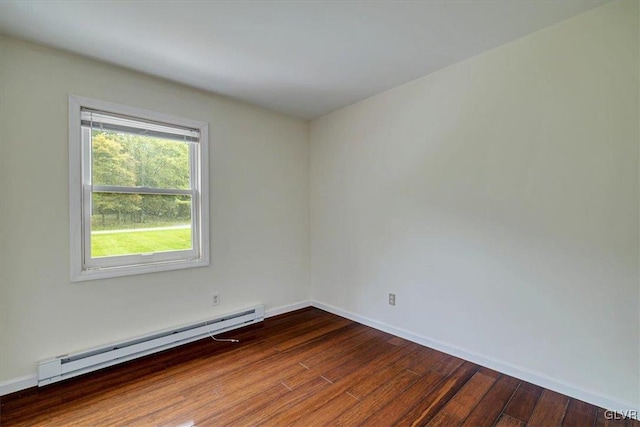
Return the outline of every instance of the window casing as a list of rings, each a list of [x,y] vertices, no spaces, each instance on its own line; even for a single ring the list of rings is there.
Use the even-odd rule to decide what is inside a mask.
[[[70,201],[71,281],[77,281],[194,267],[209,265],[208,212],[208,127],[207,123],[87,98],[69,96],[70,152]]]

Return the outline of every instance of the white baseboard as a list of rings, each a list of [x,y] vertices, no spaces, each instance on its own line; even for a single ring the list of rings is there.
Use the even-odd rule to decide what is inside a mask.
[[[469,351],[441,341],[431,339],[409,331],[399,328],[317,301],[301,301],[293,304],[267,309],[265,313],[265,318],[271,317],[307,307],[312,306],[374,328],[463,359],[514,377],[563,394],[595,405],[600,407],[621,413],[625,411],[635,411],[640,414],[640,408],[631,403],[622,401],[590,391],[581,388],[533,371]],[[37,382],[37,375],[30,375],[0,382],[0,396],[36,386]]]
[[[295,303],[268,309],[265,312],[265,318],[271,317],[286,313],[300,309],[312,306],[312,301],[306,300],[307,301],[302,301]]]
[[[37,386],[38,382],[37,379],[37,375],[29,375],[9,380],[0,382],[0,396],[2,396],[29,388]],[[307,307],[312,305],[311,301],[307,300],[283,306],[272,308],[265,311],[265,318],[274,316]]]
[[[326,311],[371,327],[460,358],[542,387],[600,407],[620,413],[629,413],[635,411],[636,414],[640,414],[640,408],[631,403],[618,400],[592,391],[586,390],[574,385],[553,378],[541,373],[536,372],[498,360],[493,359],[458,347],[447,343],[436,340],[359,315],[319,301],[312,301],[313,306]]]
[[[0,382],[0,396],[2,396],[19,391],[36,386],[37,386],[37,375],[29,375],[9,380]]]

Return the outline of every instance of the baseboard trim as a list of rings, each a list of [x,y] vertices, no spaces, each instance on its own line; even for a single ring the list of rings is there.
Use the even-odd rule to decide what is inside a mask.
[[[1,382],[0,383],[0,396],[2,396],[24,390],[29,388],[36,387],[38,383],[37,379],[37,375],[29,375]],[[308,300],[269,309],[265,311],[265,318],[271,317],[311,306],[312,305],[311,301]]]
[[[371,327],[460,358],[542,387],[589,403],[605,409],[611,410],[622,414],[637,411],[636,414],[640,414],[640,408],[629,402],[625,402],[591,391],[582,389],[576,386],[534,371],[491,358],[482,355],[441,341],[436,340],[363,316],[354,313],[334,306],[317,301],[312,301],[313,306],[323,310]]]
[[[620,413],[627,411],[636,411],[640,414],[640,408],[629,402],[625,402],[571,385],[543,374],[475,353],[441,341],[431,339],[404,329],[395,327],[385,323],[318,301],[308,300],[282,306],[271,308],[265,311],[265,318],[271,317],[312,306],[374,328],[463,359],[514,377],[592,404],[607,409]],[[0,382],[0,396],[2,396],[29,388],[37,386],[37,375],[28,375],[9,380]]]
[[[272,308],[265,310],[265,318],[267,318],[287,313],[293,311],[312,306],[312,301],[308,300],[277,307]]]
[[[2,396],[23,390],[29,388],[37,386],[37,375],[29,375],[5,381],[0,382],[0,396]]]

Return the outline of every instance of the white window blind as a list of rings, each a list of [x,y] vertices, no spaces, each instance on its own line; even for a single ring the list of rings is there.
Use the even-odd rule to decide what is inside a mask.
[[[112,113],[98,111],[86,108],[81,108],[81,125],[89,128],[112,131],[172,140],[194,143],[198,143],[200,139],[200,132],[196,129],[185,128],[147,120],[137,119]]]

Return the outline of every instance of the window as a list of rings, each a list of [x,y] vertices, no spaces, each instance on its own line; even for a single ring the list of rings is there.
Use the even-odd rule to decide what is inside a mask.
[[[208,126],[205,122],[168,116],[163,114],[91,99],[69,96],[70,124],[70,199],[71,281],[78,281],[209,265],[208,234],[208,158],[207,154]]]

